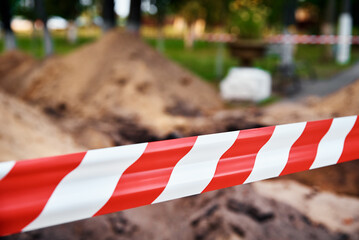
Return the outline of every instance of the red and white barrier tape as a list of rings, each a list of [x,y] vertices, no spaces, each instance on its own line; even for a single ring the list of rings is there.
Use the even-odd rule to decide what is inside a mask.
[[[200,38],[201,40],[211,42],[232,42],[236,40],[236,37],[233,35],[225,33],[206,33],[208,34],[203,34]]]
[[[337,44],[340,42],[349,42],[352,44],[359,44],[359,36],[351,36],[329,35],[299,35],[295,34],[291,35],[291,34],[286,35],[280,34],[276,35],[270,36],[265,39],[266,42],[272,44],[289,44],[287,43],[296,44]],[[200,39],[210,42],[233,42],[237,39],[234,35],[223,33],[219,34],[204,34]]]
[[[275,177],[286,174],[322,167],[356,159],[359,159],[359,120],[357,115],[326,120],[298,123],[246,130],[131,145],[95,150],[73,154],[15,162],[0,162],[0,236],[36,229],[127,209],[183,197],[232,186]]]
[[[359,44],[359,36],[351,36],[329,35],[291,35],[287,34],[289,35],[278,35],[272,36],[267,38],[267,42],[273,44],[277,43],[279,44],[283,43],[302,44],[330,44],[345,43],[345,42],[353,44]]]

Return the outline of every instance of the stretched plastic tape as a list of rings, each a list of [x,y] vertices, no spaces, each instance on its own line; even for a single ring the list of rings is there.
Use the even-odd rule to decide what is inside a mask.
[[[352,160],[359,159],[359,122],[357,115],[320,121],[306,122],[215,134],[115,147],[53,157],[0,163],[0,236],[51,226],[127,209],[174,199],[232,186],[275,177],[282,175],[326,166]]]

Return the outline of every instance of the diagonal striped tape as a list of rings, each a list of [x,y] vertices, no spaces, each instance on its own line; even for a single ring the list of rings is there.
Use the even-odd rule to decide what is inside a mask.
[[[232,186],[275,177],[282,175],[331,165],[352,160],[359,159],[359,121],[356,115],[342,118],[282,125],[185,138],[94,150],[73,154],[15,162],[15,161],[0,163],[0,236],[26,231],[78,220],[140,206],[156,203]]]

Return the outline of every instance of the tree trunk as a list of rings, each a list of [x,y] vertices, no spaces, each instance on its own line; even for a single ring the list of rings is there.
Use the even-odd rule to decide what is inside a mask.
[[[103,24],[102,29],[105,33],[106,32],[116,27],[116,16],[114,8],[115,4],[114,0],[102,0],[102,10]]]
[[[48,56],[52,55],[53,53],[53,45],[51,35],[47,27],[47,16],[45,8],[44,1],[42,0],[35,0],[35,8],[37,16],[42,22],[43,24],[43,29],[44,45],[45,55]]]
[[[325,21],[322,27],[322,34],[325,35],[333,35],[334,33],[335,10],[336,1],[334,0],[328,0],[327,3],[325,14]],[[325,47],[325,58],[323,58],[328,60],[334,58],[333,47],[331,44],[326,44]]]
[[[11,28],[11,20],[12,16],[10,6],[10,1],[8,0],[0,0],[0,8],[1,20],[3,24],[4,33],[5,41],[5,49],[8,50],[15,49],[16,47],[16,42],[14,34]]]
[[[295,12],[297,1],[298,0],[287,0],[284,6],[284,28],[283,33],[286,38],[290,38],[291,37],[291,33],[289,31],[289,27],[294,24],[295,24]],[[288,67],[293,65],[294,45],[294,44],[290,42],[287,42],[282,44],[281,65],[284,66]],[[289,69],[294,69],[290,67]]]
[[[156,47],[159,52],[164,52],[165,48],[164,35],[164,31],[165,19],[167,11],[168,3],[166,0],[155,0],[157,1],[152,0],[151,1],[153,4],[156,3],[157,11],[156,17],[157,23],[157,40]]]
[[[224,60],[225,48],[225,44],[222,42],[218,42],[217,45],[217,49],[215,63],[215,71],[216,77],[217,79],[221,79],[223,76],[223,70]]]
[[[157,33],[157,38],[156,47],[159,52],[164,52],[165,47],[164,45],[163,26],[161,25],[162,26],[158,26]]]
[[[46,23],[44,23],[43,33],[44,35],[44,44],[45,52],[46,56],[49,56],[53,54],[53,45],[51,35],[46,25]]]
[[[68,25],[67,32],[67,38],[68,42],[72,44],[76,43],[77,39],[77,27],[74,21],[72,20],[70,20]]]
[[[349,0],[344,0],[343,3],[343,9],[341,15],[340,13],[339,22],[339,37],[337,55],[336,57],[339,64],[345,64],[349,62],[350,58],[351,41],[352,27],[352,17],[350,11],[351,1]]]
[[[141,0],[131,0],[130,5],[130,10],[127,22],[127,30],[131,31],[129,32],[139,33],[140,28],[141,24],[142,13],[141,12]]]
[[[192,49],[194,44],[195,36],[195,22],[188,24],[188,28],[189,28],[185,35],[185,47],[189,49]]]

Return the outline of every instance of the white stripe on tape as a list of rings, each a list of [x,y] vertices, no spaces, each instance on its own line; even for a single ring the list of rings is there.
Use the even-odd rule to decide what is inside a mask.
[[[289,124],[276,126],[274,131],[271,137],[268,141],[259,151],[255,160],[254,166],[252,171],[249,176],[244,183],[248,183],[265,179],[274,177],[279,176],[282,171],[287,163],[290,150],[292,146],[295,142],[300,136],[304,130],[307,123],[303,122],[301,123]]]
[[[339,118],[334,119],[328,131],[324,137],[320,141],[315,159],[310,169],[313,169],[330,165],[336,164],[340,157],[342,153],[344,145],[345,138],[353,127],[355,123],[357,117],[355,116]]]
[[[213,177],[220,157],[233,145],[240,131],[235,131],[233,132],[223,133],[199,136],[191,150],[176,164],[170,177],[169,181],[164,190],[153,203],[156,203],[187,196],[198,194],[202,192],[207,186]]]
[[[105,149],[93,150],[88,151],[85,156],[80,165],[66,176],[58,185],[42,212],[36,219],[22,230],[27,231],[44,227],[91,217],[110,199],[120,178],[124,171],[140,157],[146,148],[147,143],[138,144]]]
[[[0,180],[2,179],[8,174],[15,164],[15,161],[7,161],[9,162],[4,162],[0,163]]]

